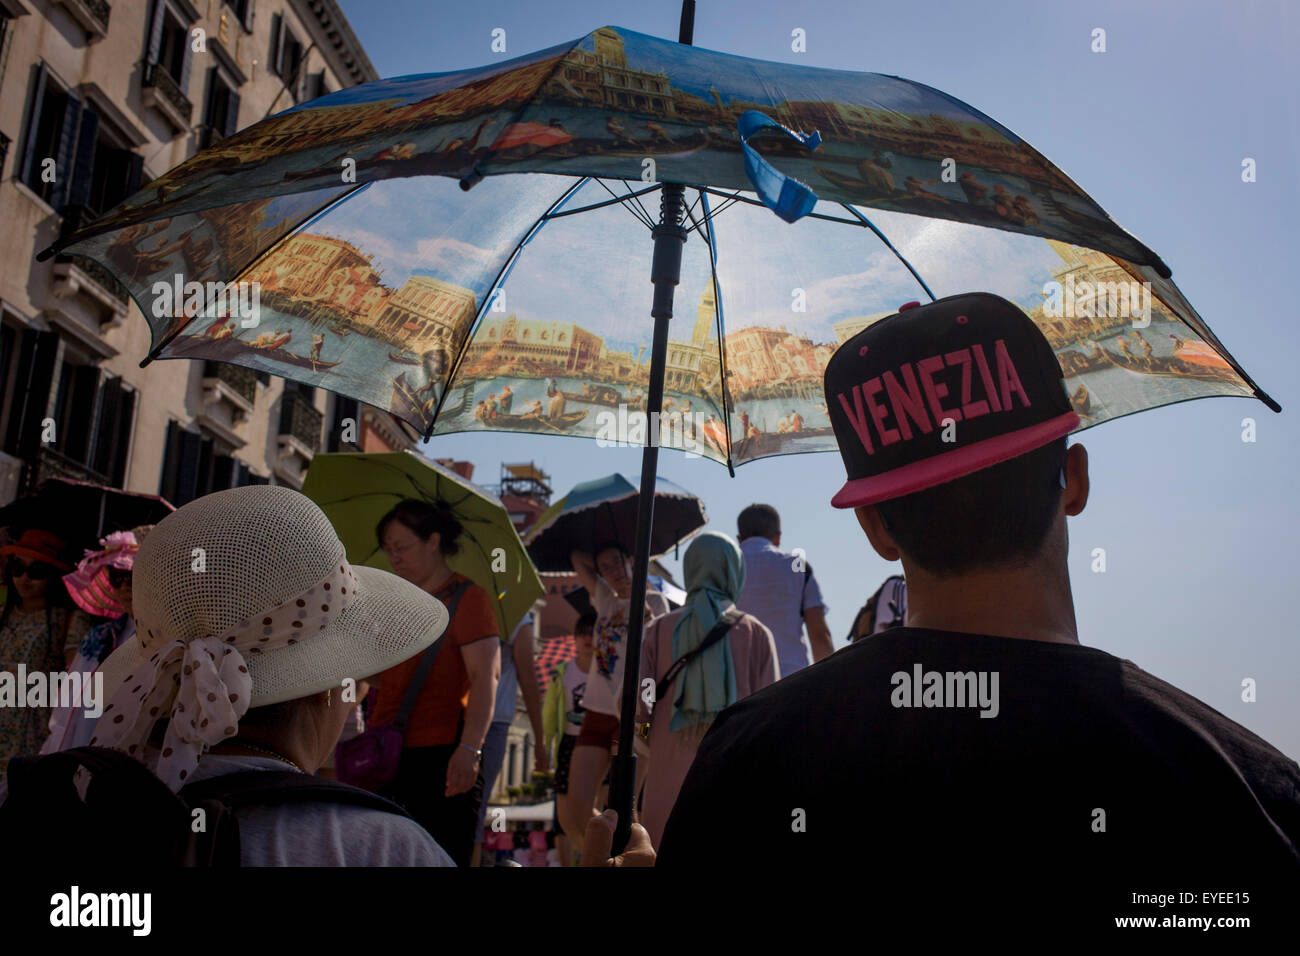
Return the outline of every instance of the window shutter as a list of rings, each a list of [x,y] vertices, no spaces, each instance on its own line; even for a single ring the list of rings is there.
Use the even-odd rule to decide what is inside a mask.
[[[88,106],[82,109],[78,132],[67,202],[69,206],[83,206],[89,202],[93,177],[95,153],[99,120],[97,113]],[[107,210],[95,210],[99,213]]]
[[[133,195],[140,190],[142,183],[143,157],[132,152],[128,158],[128,165],[126,189],[127,196]]]
[[[100,408],[99,419],[92,441],[91,456],[89,462],[90,468],[111,480],[114,468],[113,455],[118,443],[119,418],[123,394],[120,384],[122,379],[116,376],[105,380],[100,389]]]
[[[11,437],[16,439],[17,456],[27,458],[34,457],[41,444],[42,422],[45,416],[59,343],[58,333],[53,332],[39,332],[24,329],[18,381],[26,383],[20,400],[16,397],[15,406],[11,414]]]
[[[210,437],[200,436],[197,472],[198,476],[195,497],[200,497],[209,493],[213,490],[213,474],[214,442]]]
[[[164,0],[155,0],[150,30],[147,60],[148,64],[158,64],[161,53],[162,37],[164,21],[165,4]]]
[[[76,159],[77,137],[83,105],[80,99],[68,92],[63,116],[59,125],[59,135],[56,160],[56,178],[50,198],[50,205],[60,213],[67,202]]]
[[[160,481],[159,494],[173,505],[177,503],[176,493],[180,459],[180,440],[181,430],[179,425],[174,421],[169,421],[166,435],[162,474]]]
[[[65,417],[64,434],[60,436],[63,454],[79,463],[87,464],[90,457],[92,433],[97,424],[94,420],[99,399],[100,367],[93,365],[81,365],[72,369],[71,393],[67,396],[68,412]],[[86,409],[90,414],[80,413],[78,409]]]
[[[40,158],[35,156],[37,148],[36,138],[38,134],[48,72],[44,63],[40,63],[37,68],[35,80],[32,85],[33,95],[28,124],[25,136],[24,155],[21,162],[20,180],[29,184],[34,165],[38,167]]]
[[[238,116],[240,97],[236,91],[231,90],[228,94],[224,128],[222,132],[224,136],[231,136],[239,129]]]
[[[216,453],[213,457],[212,472],[212,478],[209,491],[216,491],[225,490],[236,486],[237,480],[236,460],[231,456]]]
[[[283,16],[277,12],[272,19],[271,41],[269,61],[272,71],[277,74],[281,74],[281,69],[283,53]]]
[[[188,99],[189,95],[189,85],[192,61],[192,37],[188,27],[184,32],[182,62],[180,76],[177,81],[180,93]]]
[[[218,77],[218,69],[215,65],[207,70],[207,82],[203,108],[203,123],[209,126],[215,126],[215,114]]]
[[[111,466],[104,471],[110,476],[115,487],[124,487],[134,420],[134,413],[137,395],[135,391],[124,386],[119,386],[119,406],[116,436],[111,452]]]
[[[199,467],[202,450],[202,435],[181,428],[178,443],[178,461],[175,496],[171,501],[178,507],[188,503],[198,496]]]

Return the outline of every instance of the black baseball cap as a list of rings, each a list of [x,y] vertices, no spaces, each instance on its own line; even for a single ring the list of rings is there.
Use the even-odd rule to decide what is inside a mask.
[[[1029,452],[1073,431],[1080,421],[1068,398],[1060,365],[1044,335],[1023,310],[1003,298],[987,293],[966,293],[925,304],[907,303],[896,313],[869,326],[844,343],[829,360],[823,380],[828,412],[847,473],[847,481],[830,501],[835,508],[851,508],[896,498],[944,483]]]

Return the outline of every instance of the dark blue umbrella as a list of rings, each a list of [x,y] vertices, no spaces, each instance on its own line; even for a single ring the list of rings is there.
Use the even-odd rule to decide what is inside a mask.
[[[589,552],[610,543],[619,544],[627,554],[634,554],[639,517],[640,494],[637,486],[619,473],[579,484],[542,514],[525,538],[525,545],[537,569],[542,572],[570,571],[570,555],[573,550]],[[656,478],[650,555],[658,555],[674,550],[708,521],[703,504],[698,497],[666,479]]]

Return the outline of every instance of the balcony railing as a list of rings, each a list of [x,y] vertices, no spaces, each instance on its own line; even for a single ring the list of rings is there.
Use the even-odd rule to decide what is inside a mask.
[[[254,403],[256,396],[257,374],[254,370],[240,366],[221,362],[207,361],[204,366],[203,377],[216,379],[224,383],[250,403]]]
[[[157,107],[182,131],[189,128],[193,109],[192,104],[173,78],[161,64],[151,63],[146,65],[142,83],[142,89],[147,102]]]
[[[92,39],[99,39],[107,35],[112,5],[106,0],[59,0],[62,4],[84,29],[90,34]]]
[[[82,256],[57,255],[54,260],[58,264],[68,263],[72,265],[107,294],[128,307],[131,300],[128,291],[105,267],[95,260]]]
[[[319,450],[323,420],[323,416],[305,396],[295,392],[287,392],[283,395],[279,433],[297,439],[313,453]]]
[[[105,485],[114,485],[110,478],[97,472],[85,465],[47,447],[41,447],[38,451],[35,460],[29,460],[25,469],[23,485],[24,493],[32,490],[43,481],[50,478],[63,478]]]

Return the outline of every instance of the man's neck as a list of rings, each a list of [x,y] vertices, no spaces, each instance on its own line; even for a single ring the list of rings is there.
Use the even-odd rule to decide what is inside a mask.
[[[906,567],[907,595],[906,626],[1054,643],[1079,644],[1077,628],[1068,574],[1062,566],[1056,573],[1046,572],[1041,564],[969,573],[951,577],[937,577],[913,567]]]

